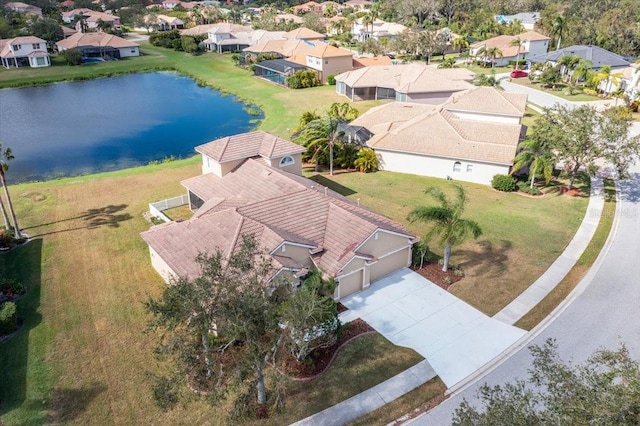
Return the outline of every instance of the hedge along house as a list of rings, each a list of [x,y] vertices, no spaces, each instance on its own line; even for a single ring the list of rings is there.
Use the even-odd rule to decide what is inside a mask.
[[[453,94],[474,87],[471,83],[476,74],[464,69],[435,69],[424,64],[413,63],[411,64],[380,66],[370,66],[343,73],[336,76],[336,92],[352,101],[373,100],[395,100],[399,102],[409,102],[431,104],[439,104],[445,101]]]
[[[382,170],[471,182],[489,185],[495,174],[509,174],[519,143],[526,136],[526,127],[521,125],[526,105],[527,96],[523,94],[504,92],[491,87],[477,87],[468,91],[456,94],[440,106],[394,102],[373,108],[349,124],[355,126],[362,126],[375,134],[366,142],[380,157]]]
[[[305,150],[297,145],[264,132],[253,132],[220,139],[197,148],[203,158],[203,174],[182,182],[188,191],[195,214],[191,219],[181,222],[172,222],[157,226],[141,234],[149,246],[152,265],[168,283],[174,276],[196,277],[201,272],[195,258],[200,253],[213,253],[217,248],[227,256],[234,250],[244,234],[253,234],[261,247],[270,254],[276,275],[295,286],[311,269],[318,268],[327,276],[335,278],[338,284],[334,294],[336,300],[367,287],[374,281],[410,264],[412,243],[416,240],[403,226],[383,216],[364,208],[327,188],[301,176],[300,154]]]

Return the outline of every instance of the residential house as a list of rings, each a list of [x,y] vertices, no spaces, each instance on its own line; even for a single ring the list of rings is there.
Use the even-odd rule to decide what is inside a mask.
[[[275,18],[277,23],[278,22],[284,23],[291,22],[297,24],[302,24],[304,23],[304,19],[300,16],[294,14],[288,13],[279,13],[281,14],[277,14]]]
[[[9,2],[4,5],[5,8],[16,12],[35,16],[42,17],[42,9],[39,7],[31,5],[21,2]]]
[[[15,67],[15,68],[28,66],[33,68],[50,66],[51,63],[45,40],[32,36],[25,36],[8,39],[4,39],[0,40],[0,61],[5,68]]]
[[[530,31],[513,36],[503,35],[474,43],[470,47],[470,57],[475,57],[486,62],[493,61],[496,66],[506,66],[519,57],[520,60],[526,60],[537,55],[543,55],[548,51],[550,38],[535,31]],[[496,48],[502,53],[494,58],[490,58],[486,55],[482,54],[483,50],[491,49]],[[519,46],[513,42],[518,39],[522,42]]]
[[[181,1],[179,0],[163,0],[161,4],[162,8],[168,10],[172,10],[177,6],[181,4]]]
[[[368,38],[380,39],[381,38],[392,38],[408,29],[405,26],[397,23],[387,22],[377,19],[371,24],[365,24],[362,17],[353,22],[351,29],[351,33],[357,40],[361,42]]]
[[[77,31],[68,27],[61,25],[60,26],[63,36],[64,40],[72,35],[77,33]]]
[[[157,25],[158,31],[168,31],[176,29],[184,29],[184,21],[176,17],[172,17],[164,15],[157,15],[156,20],[157,18]]]
[[[314,1],[308,1],[308,2],[298,5],[292,7],[293,13],[297,15],[301,15],[307,13],[313,13],[322,14],[322,6],[318,3]]]
[[[619,86],[630,99],[640,99],[640,65],[634,65],[624,69],[620,71],[622,78]]]
[[[294,39],[316,41],[320,41],[325,39],[326,35],[304,27],[300,27],[284,34],[282,38],[289,39]]]
[[[75,6],[75,2],[72,0],[64,0],[66,1],[60,2],[60,6],[66,9],[73,9]]]
[[[203,174],[182,182],[188,193],[195,216],[183,222],[168,222],[140,234],[149,246],[152,266],[168,282],[176,276],[194,278],[201,273],[195,258],[200,253],[213,253],[218,249],[227,256],[234,251],[243,235],[253,235],[261,248],[270,254],[276,275],[295,287],[310,270],[317,268],[337,282],[334,298],[340,299],[368,287],[372,282],[410,264],[412,245],[416,239],[403,226],[361,206],[317,183],[300,176],[300,156],[305,148],[264,132],[252,132],[220,139],[196,148],[203,160]]]
[[[367,0],[349,0],[344,3],[344,7],[348,7],[352,8],[355,12],[360,12],[370,10],[374,2]]]
[[[77,31],[98,30],[100,26],[100,22],[109,23],[113,29],[119,29],[121,26],[120,18],[112,14],[93,10],[86,8],[79,8],[66,12],[62,12],[62,19],[64,23],[70,24],[76,20],[75,28]],[[77,22],[75,17],[79,15],[82,19]]]
[[[221,53],[229,51],[234,52],[239,51],[249,46],[275,38],[281,38],[284,32],[271,32],[263,30],[253,30],[251,27],[227,23],[218,23],[207,30],[207,39],[203,40],[203,45],[207,51]]]
[[[356,126],[363,126],[375,135],[366,142],[379,156],[383,170],[471,182],[488,185],[495,174],[509,174],[518,145],[526,133],[526,128],[520,124],[526,105],[527,95],[501,91],[491,87],[476,87],[467,91],[454,94],[449,100],[440,105],[413,104],[393,102],[372,109],[349,124]]]
[[[501,24],[508,25],[512,22],[519,21],[525,29],[530,30],[534,30],[536,23],[540,20],[541,16],[541,12],[524,12],[511,15],[498,15],[494,18]]]
[[[597,70],[606,65],[610,66],[614,70],[630,67],[631,63],[619,55],[594,45],[573,45],[552,52],[529,56],[527,59],[530,63],[544,63],[549,62],[555,66],[565,55],[576,55],[585,60],[589,61],[593,70]]]
[[[79,50],[85,58],[96,57],[105,57],[118,59],[122,58],[140,56],[140,52],[138,44],[114,35],[100,32],[84,33],[79,32],[67,38],[56,43],[58,51],[62,51],[75,48]]]
[[[453,94],[474,87],[471,83],[475,74],[465,69],[437,69],[421,63],[406,64],[385,66],[371,66],[360,68],[340,74],[336,76],[336,92],[352,101],[389,99],[401,102],[409,102],[433,104],[439,104],[445,101]]]

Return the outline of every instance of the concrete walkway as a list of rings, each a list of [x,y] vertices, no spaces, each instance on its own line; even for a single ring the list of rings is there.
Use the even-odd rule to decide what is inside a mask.
[[[530,287],[492,318],[511,325],[515,323],[540,302],[556,287],[573,267],[588,245],[597,228],[604,205],[604,192],[603,181],[601,177],[594,177],[591,181],[591,192],[588,206],[582,222],[578,230],[569,244],[562,253],[543,275],[538,278]]]
[[[297,422],[292,425],[308,425],[339,426],[359,418],[398,398],[434,378],[436,374],[427,361],[425,360],[386,381],[329,408]]]

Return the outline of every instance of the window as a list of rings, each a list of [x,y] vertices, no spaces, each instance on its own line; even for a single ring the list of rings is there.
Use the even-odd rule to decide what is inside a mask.
[[[468,164],[466,170],[469,173],[473,172],[473,166],[472,164]]]
[[[296,163],[292,156],[284,156],[280,161],[279,166],[281,167],[288,166]]]
[[[45,58],[43,57],[40,57],[36,58],[36,64],[40,66],[45,65],[46,65]]]
[[[131,53],[134,54],[136,53],[136,50],[135,49],[131,49]]]
[[[453,166],[453,172],[460,172],[461,170],[461,162],[455,162]]]
[[[32,44],[32,49],[37,50],[41,49],[40,48],[40,47],[39,43],[36,43]]]
[[[21,45],[19,44],[15,45],[13,45],[13,50],[16,51],[21,49]]]
[[[329,60],[327,59],[325,59],[324,64],[327,65],[329,64]]]

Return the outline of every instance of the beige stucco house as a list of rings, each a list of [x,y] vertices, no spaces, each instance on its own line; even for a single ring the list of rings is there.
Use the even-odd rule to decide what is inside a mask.
[[[0,63],[6,68],[30,66],[31,68],[51,66],[51,63],[45,40],[32,36],[26,36],[22,37],[16,37],[12,39],[4,39],[0,40]]]
[[[383,170],[457,180],[489,185],[495,174],[509,174],[520,141],[525,137],[526,129],[521,124],[526,105],[527,95],[505,92],[489,87],[478,87],[454,95],[442,105],[432,105],[394,102],[374,108],[353,121],[352,125],[365,127],[375,135],[366,142],[379,156]]]
[[[549,47],[550,38],[535,31],[529,31],[514,36],[508,35],[502,35],[474,43],[470,46],[469,55],[485,61],[493,60],[496,66],[505,66],[516,59],[525,60],[532,56],[544,54],[548,51]],[[497,48],[501,53],[501,55],[493,59],[486,57],[482,53],[483,49]],[[519,47],[515,40],[520,40]]]
[[[59,52],[70,49],[78,49],[84,57],[103,57],[108,56],[112,58],[122,58],[140,56],[139,44],[133,42],[111,34],[100,32],[94,32],[84,33],[78,32],[56,43],[57,48]]]
[[[334,298],[339,299],[369,286],[371,282],[409,265],[414,237],[401,225],[361,206],[317,183],[301,176],[300,156],[304,149],[295,144],[264,132],[252,132],[220,139],[198,147],[203,159],[203,174],[182,182],[189,194],[194,217],[182,222],[172,222],[156,226],[141,234],[149,246],[152,265],[168,283],[175,276],[197,277],[200,271],[195,259],[199,253],[212,253],[218,249],[227,255],[235,249],[244,234],[253,234],[261,247],[270,254],[275,273],[272,278],[277,276],[295,286],[312,269],[317,268],[338,282]]]

